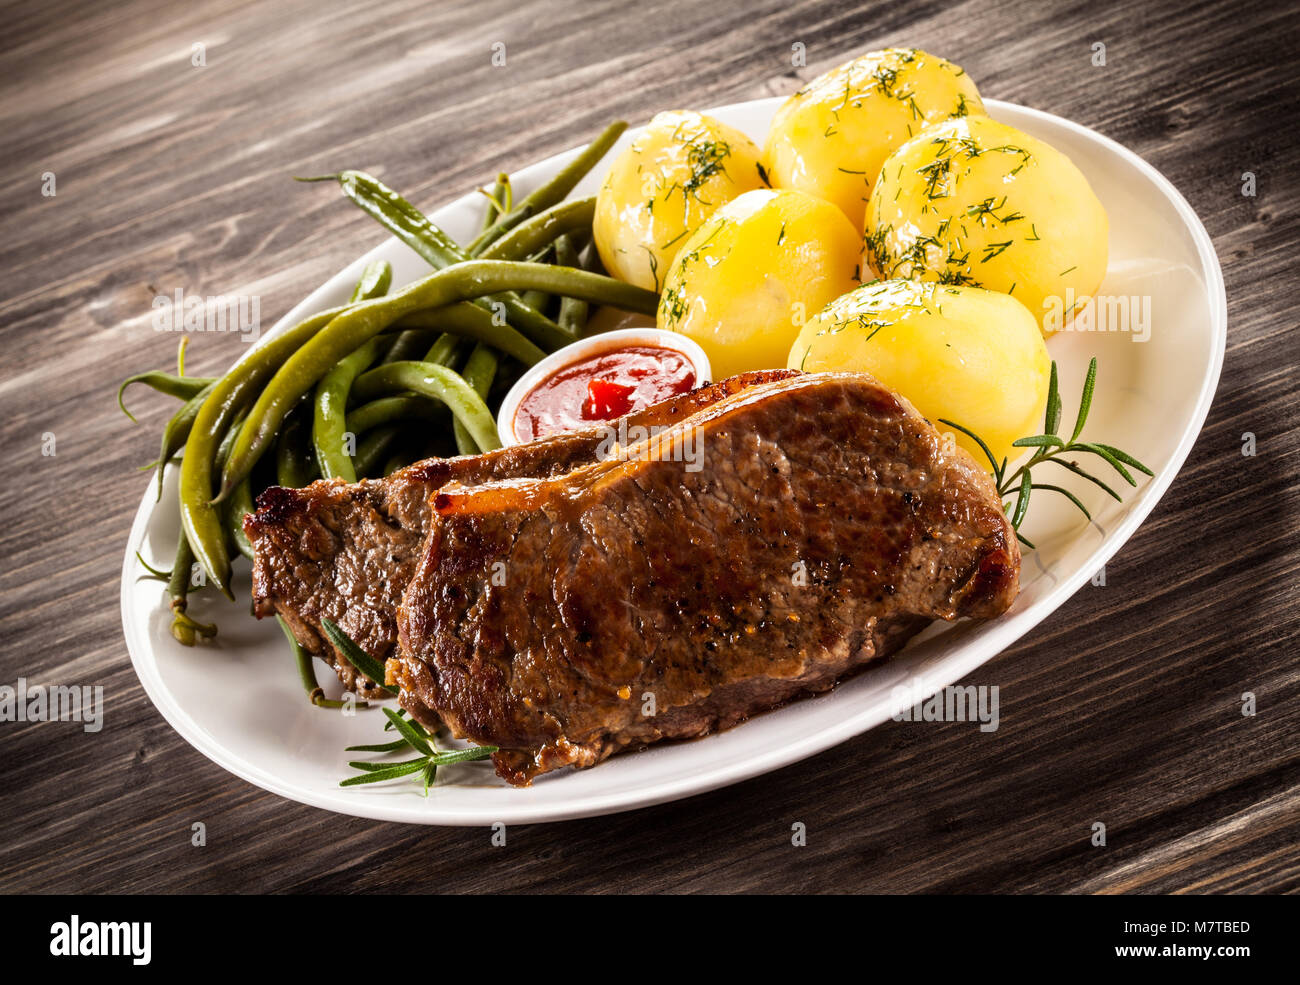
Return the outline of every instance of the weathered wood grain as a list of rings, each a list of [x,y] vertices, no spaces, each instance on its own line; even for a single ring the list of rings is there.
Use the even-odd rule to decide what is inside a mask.
[[[1297,278],[1296,20],[1283,5],[1208,3],[763,3],[311,2],[126,1],[6,5],[0,51],[0,361],[0,518],[0,679],[105,684],[107,724],[97,737],[63,724],[1,724],[0,889],[49,891],[384,890],[1288,892],[1300,888],[1300,674],[1297,670],[1298,534]],[[493,849],[484,830],[426,829],[333,817],[262,792],[216,767],[178,738],[146,699],[129,666],[117,613],[120,554],[165,411],[161,400],[137,399],[143,425],[132,428],[112,405],[112,389],[128,372],[169,362],[173,346],[148,327],[155,291],[257,294],[272,320],[381,236],[369,221],[332,197],[287,186],[287,176],[346,166],[367,167],[431,208],[492,175],[575,145],[616,115],[637,121],[670,106],[702,107],[783,92],[854,53],[893,43],[926,47],[962,63],[988,96],[1031,105],[1088,124],[1137,151],[1178,185],[1205,222],[1222,257],[1229,296],[1229,344],[1222,382],[1206,427],[1170,494],[1108,568],[1106,587],[1087,587],[1043,625],[972,678],[1002,688],[1002,728],[989,736],[961,724],[888,724],[809,761],[725,790],[633,814],[511,830],[508,848]],[[191,372],[219,371],[239,352],[235,337],[206,337],[191,349]],[[808,825],[808,847],[790,846],[792,822]],[[1092,822],[1107,824],[1107,848],[1089,845]],[[192,822],[207,824],[208,846],[190,847]],[[1258,694],[1259,714],[1240,715],[1241,692]],[[1242,172],[1258,174],[1258,196],[1240,194]],[[507,67],[490,64],[494,41],[507,44]],[[1257,435],[1258,456],[1241,456],[1243,432]],[[791,67],[793,43],[806,45],[807,67]],[[191,65],[192,43],[206,44],[206,67]],[[57,175],[57,196],[40,194],[45,171]],[[1107,65],[1090,64],[1095,41],[1107,45]],[[57,455],[40,454],[45,432],[56,435]]]

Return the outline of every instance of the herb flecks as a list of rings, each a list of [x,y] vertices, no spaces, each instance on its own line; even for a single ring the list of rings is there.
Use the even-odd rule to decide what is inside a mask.
[[[686,313],[688,307],[688,303],[680,290],[674,286],[666,286],[662,293],[660,301],[660,312],[664,317],[666,326],[672,326],[679,322]]]
[[[1034,159],[1029,150],[1009,143],[989,147],[955,126],[935,132],[923,145],[921,159],[906,165],[901,161],[896,174],[882,174],[881,183],[893,181],[902,192],[905,166],[910,166],[920,182],[919,218],[897,228],[884,221],[885,210],[877,204],[864,237],[866,255],[873,268],[885,276],[905,279],[922,276],[949,286],[986,286],[985,274],[979,272],[979,265],[988,263],[1019,242],[1033,242],[1040,239],[1032,222],[1024,233],[1027,217],[1009,204],[1009,196],[988,196],[974,203],[961,193],[961,183],[972,172],[971,163],[990,154],[1010,155],[1017,158],[1006,171],[1007,177],[1016,175]],[[978,263],[972,266],[972,249],[977,249]],[[990,234],[984,243],[981,229]],[[932,224],[932,235],[924,230]]]
[[[1008,199],[1004,195],[1000,200],[990,196],[982,201],[966,208],[965,215],[978,222],[981,227],[987,227],[990,221],[1005,225],[1025,218],[1021,212],[1009,212],[999,215],[997,210],[1004,210]]]
[[[1012,240],[1002,242],[986,244],[983,248],[985,253],[980,262],[985,263],[999,255],[1011,246],[1013,242]]]
[[[687,150],[687,162],[691,170],[690,176],[682,186],[683,195],[693,197],[704,204],[700,196],[700,189],[717,174],[725,172],[725,162],[732,152],[729,144],[724,141],[697,138],[691,141]]]

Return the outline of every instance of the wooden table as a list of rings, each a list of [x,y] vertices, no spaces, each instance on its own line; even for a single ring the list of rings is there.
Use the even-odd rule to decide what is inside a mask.
[[[91,891],[424,890],[1046,892],[1282,891],[1300,888],[1300,676],[1296,668],[1297,542],[1296,139],[1283,118],[1297,87],[1295,20],[1265,5],[968,3],[957,6],[769,1],[757,4],[480,2],[476,4],[127,1],[9,5],[0,64],[3,239],[0,243],[0,419],[6,473],[0,497],[0,582],[4,644],[0,681],[103,683],[107,724],[96,737],[59,724],[1,724],[0,890]],[[611,119],[781,94],[855,53],[903,43],[958,60],[990,96],[1062,114],[1126,144],[1170,178],[1202,217],[1222,258],[1231,311],[1226,367],[1208,422],[1172,490],[1108,567],[1106,587],[1086,587],[1038,629],[970,679],[1002,687],[1002,728],[987,736],[964,724],[887,724],[808,761],[712,794],[631,814],[512,829],[507,850],[492,848],[487,830],[421,828],[338,817],[267,794],[210,763],[172,731],[144,695],[126,655],[117,609],[121,553],[167,402],[136,395],[143,426],[132,428],[113,406],[112,389],[128,372],[169,363],[173,344],[148,326],[156,292],[256,294],[272,320],[382,236],[369,220],[335,198],[288,188],[286,176],[353,166],[372,170],[430,208],[482,181],[579,143]],[[218,372],[242,350],[236,337],[205,336],[191,348],[191,373]],[[1089,844],[1093,821],[1107,824],[1107,847]],[[207,847],[190,847],[193,822],[207,825]],[[1241,715],[1242,692],[1257,694],[1258,715]],[[807,847],[791,846],[793,822],[807,825]],[[1257,174],[1257,196],[1242,196],[1244,171]],[[1242,456],[1243,433],[1256,435],[1258,455]],[[506,44],[506,66],[492,66],[493,43]],[[805,45],[807,66],[792,67],[793,44]],[[1093,43],[1106,44],[1106,65],[1093,65]],[[55,196],[41,194],[46,171],[55,174]]]

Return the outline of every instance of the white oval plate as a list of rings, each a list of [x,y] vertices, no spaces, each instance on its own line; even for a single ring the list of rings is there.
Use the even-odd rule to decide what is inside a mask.
[[[220,621],[220,635],[212,645],[187,650],[171,639],[163,588],[142,578],[135,551],[155,566],[169,567],[178,528],[173,475],[159,508],[150,485],[142,501],[126,547],[121,590],[122,619],[129,653],[149,697],[182,736],[212,760],[248,781],[293,800],[355,816],[428,824],[467,825],[553,821],[632,809],[708,791],[796,762],[871,728],[898,712],[895,687],[918,684],[926,696],[968,675],[1047,617],[1093,575],[1133,533],[1172,482],[1205,420],[1219,376],[1226,338],[1226,300],[1221,272],[1211,241],[1193,211],[1171,184],[1145,162],[1113,141],[1063,119],[1014,105],[988,100],[990,114],[1064,150],[1086,175],[1110,215],[1110,268],[1101,295],[1151,297],[1150,333],[1143,343],[1137,333],[1061,333],[1048,346],[1060,366],[1066,425],[1072,422],[1088,359],[1099,357],[1099,384],[1086,435],[1121,445],[1156,471],[1120,505],[1080,479],[1072,485],[1094,513],[1095,523],[1040,493],[1025,531],[1039,549],[1026,554],[1020,596],[1008,613],[990,623],[935,624],[886,664],[859,675],[824,696],[803,700],[718,735],[619,756],[593,769],[547,775],[525,790],[507,787],[484,762],[444,769],[427,799],[406,779],[356,788],[337,786],[349,771],[344,746],[384,741],[381,716],[371,708],[349,717],[309,706],[275,621],[253,621],[243,608],[203,593],[195,597],[194,615]],[[272,331],[345,300],[368,259],[388,259],[401,286],[428,271],[422,260],[394,239],[354,262],[285,316]],[[482,216],[483,198],[473,192],[431,215],[436,223],[462,242],[472,237]],[[712,111],[761,143],[779,99],[764,99]],[[514,177],[517,193],[527,193],[574,156],[576,150],[529,167]],[[235,581],[240,598],[248,599],[248,568],[241,561]],[[604,166],[584,181],[575,194],[594,194]],[[322,684],[334,676],[317,663]]]

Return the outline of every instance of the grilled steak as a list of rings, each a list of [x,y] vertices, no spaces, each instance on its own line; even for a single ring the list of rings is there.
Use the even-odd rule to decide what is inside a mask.
[[[1009,607],[1018,589],[1019,549],[990,479],[963,450],[954,449],[906,402],[864,374],[813,374],[766,382],[715,402],[630,452],[627,461],[599,461],[550,477],[446,485],[434,496],[428,538],[399,612],[400,655],[389,662],[388,677],[401,685],[400,703],[425,724],[447,723],[456,735],[501,749],[493,757],[499,774],[516,785],[563,766],[588,767],[619,751],[660,740],[702,736],[803,695],[827,690],[847,674],[890,653],[934,618],[994,617]]]
[[[332,663],[345,686],[367,697],[375,692],[372,684],[340,656],[323,636],[320,619],[331,618],[369,654],[384,661],[396,644],[396,608],[415,568],[429,513],[430,494],[450,481],[467,484],[512,477],[557,475],[594,460],[610,429],[596,428],[477,456],[430,460],[413,465],[386,478],[347,484],[339,480],[322,480],[300,490],[272,487],[259,496],[257,511],[245,517],[244,529],[254,548],[253,599],[259,617],[279,613],[307,651]],[[668,425],[726,396],[756,384],[793,375],[788,370],[746,374],[702,388],[632,414],[621,422],[627,431]]]

